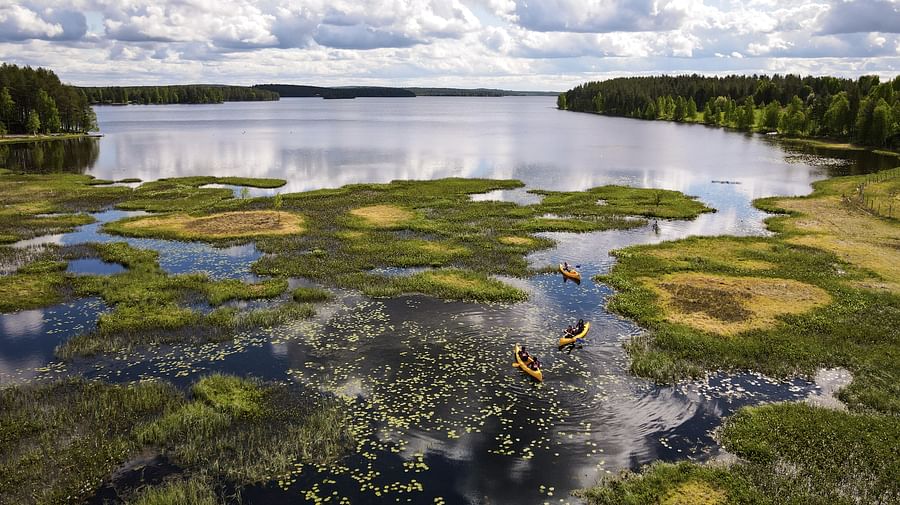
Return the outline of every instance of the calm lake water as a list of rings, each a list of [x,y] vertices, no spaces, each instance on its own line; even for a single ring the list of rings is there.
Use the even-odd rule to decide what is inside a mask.
[[[296,503],[314,489],[318,496],[346,496],[356,503],[431,503],[440,496],[448,503],[504,503],[575,502],[568,492],[593,483],[602,475],[657,460],[706,459],[719,452],[709,433],[740,406],[765,401],[799,399],[816,392],[816,385],[802,380],[779,381],[752,374],[714,374],[703,381],[663,388],[630,376],[621,343],[642,330],[603,309],[612,290],[589,281],[578,285],[550,274],[508,281],[530,292],[530,301],[511,305],[481,305],[414,296],[374,300],[336,289],[337,301],[321,307],[315,320],[239,335],[232,344],[159,348],[130,356],[56,363],[52,348],[70,336],[90,329],[106,306],[95,299],[0,316],[0,384],[75,373],[117,381],[160,376],[184,386],[213,369],[258,376],[346,397],[365,450],[334,470],[304,469],[286,489],[273,485],[251,487],[243,498],[250,503]],[[71,170],[109,179],[212,175],[276,177],[289,181],[280,191],[300,191],[353,183],[455,177],[520,178],[530,188],[577,190],[610,183],[679,190],[696,196],[719,211],[691,221],[657,221],[639,229],[583,234],[549,234],[559,245],[529,258],[536,266],[563,260],[580,265],[585,279],[611,268],[610,249],[695,235],[764,234],[763,215],[750,202],[761,196],[807,194],[812,181],[830,174],[865,172],[889,166],[891,162],[864,153],[841,159],[832,153],[790,150],[768,138],[701,126],[603,117],[555,110],[552,97],[321,100],[285,98],[279,102],[206,105],[104,107],[96,109],[105,138],[0,149],[0,165],[37,171]],[[252,245],[226,249],[161,240],[125,239],[134,246],[159,250],[161,266],[170,272],[204,271],[217,278],[250,278],[249,265],[261,255]],[[544,384],[537,385],[511,366],[513,343],[523,343],[546,363]],[[579,317],[594,323],[583,348],[558,351],[555,344],[561,330]],[[124,239],[101,234],[95,223],[66,234],[39,238],[16,246],[47,242],[70,244]],[[77,273],[114,274],[117,269],[96,261],[69,265]],[[519,190],[478,196],[528,203],[533,196]],[[100,221],[122,218],[126,213],[110,211],[96,215]]]

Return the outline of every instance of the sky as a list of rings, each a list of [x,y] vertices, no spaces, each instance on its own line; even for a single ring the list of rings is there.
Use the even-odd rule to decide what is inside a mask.
[[[865,74],[895,77],[900,67],[900,0],[291,0],[0,0],[0,62],[53,68],[65,82],[80,85],[146,85],[208,83],[247,85],[257,83],[483,87],[559,91],[586,81],[629,75],[697,73],[709,75],[771,73],[854,77]]]

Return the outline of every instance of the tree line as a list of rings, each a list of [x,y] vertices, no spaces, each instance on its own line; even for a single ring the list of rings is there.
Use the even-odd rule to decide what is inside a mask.
[[[5,63],[0,66],[0,136],[10,133],[21,134],[54,133],[80,133],[97,129],[96,117],[84,93],[77,88],[61,83],[57,75],[49,69],[25,67]]]
[[[847,140],[878,147],[900,147],[900,76],[882,84],[878,76],[863,76],[855,80],[830,77],[804,77],[789,75],[709,77],[694,75],[619,78],[582,84],[558,96],[557,104],[560,109],[645,119],[657,119],[708,124],[748,131],[778,132],[796,136],[816,136]]]
[[[279,101],[279,93],[254,87],[207,85],[167,85],[165,86],[129,86],[83,87],[79,88],[86,94],[89,103],[96,105],[153,104],[213,104],[234,101]]]

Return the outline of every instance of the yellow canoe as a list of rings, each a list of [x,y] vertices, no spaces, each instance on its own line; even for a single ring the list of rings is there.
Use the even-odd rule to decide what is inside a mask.
[[[577,281],[581,281],[581,276],[579,272],[577,272],[574,268],[570,267],[569,270],[565,270],[563,264],[560,264],[559,267],[560,272],[566,277]]]
[[[543,375],[541,369],[533,370],[527,366],[534,360],[529,356],[529,360],[527,363],[522,360],[519,355],[520,347],[517,343],[514,347],[514,354],[516,361],[513,365],[524,371],[530,375],[534,378],[539,381],[543,381]]]
[[[559,346],[561,347],[566,345],[571,344],[584,337],[588,332],[590,328],[590,322],[586,322],[583,330],[578,334],[571,337],[564,337],[559,339]]]

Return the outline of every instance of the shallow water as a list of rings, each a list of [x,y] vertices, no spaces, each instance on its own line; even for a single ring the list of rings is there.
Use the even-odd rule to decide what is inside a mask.
[[[691,221],[655,220],[640,228],[586,234],[546,233],[559,245],[528,257],[535,267],[566,260],[579,266],[585,281],[578,285],[553,274],[506,280],[528,291],[530,301],[511,305],[482,305],[408,296],[377,301],[336,289],[337,301],[321,306],[316,319],[240,335],[232,343],[158,348],[125,356],[54,363],[52,348],[67,337],[90,328],[104,305],[95,300],[0,316],[0,379],[4,382],[72,373],[118,381],[159,376],[184,386],[212,369],[294,382],[346,397],[366,450],[332,473],[305,467],[286,491],[274,485],[252,487],[244,496],[249,503],[293,503],[313,490],[323,497],[335,491],[358,502],[431,502],[440,495],[449,503],[528,503],[570,501],[569,491],[595,482],[599,475],[661,459],[708,458],[718,451],[709,433],[740,406],[766,401],[804,398],[817,392],[814,384],[802,380],[776,381],[750,373],[717,375],[675,387],[658,387],[631,376],[621,343],[642,330],[604,309],[612,290],[588,279],[612,267],[611,249],[696,235],[763,235],[765,214],[751,207],[755,197],[809,193],[811,180],[830,174],[875,170],[882,160],[857,154],[844,161],[783,147],[767,138],[692,125],[609,118],[554,110],[552,97],[492,99],[418,98],[414,100],[362,99],[347,101],[287,99],[277,103],[101,108],[97,112],[106,137],[96,141],[96,155],[73,158],[69,168],[109,179],[199,175],[281,177],[289,182],[282,192],[334,187],[347,183],[457,176],[519,178],[530,188],[573,190],[611,183],[682,190],[718,209]],[[201,244],[115,237],[99,232],[101,223],[135,214],[111,210],[94,215],[99,221],[66,234],[24,241],[19,247],[45,242],[68,244],[124,240],[134,246],[159,250],[161,266],[170,273],[202,271],[215,278],[253,278],[248,266],[262,255],[252,245],[220,249]],[[513,343],[523,343],[545,363],[545,382],[539,385],[511,366]],[[561,350],[555,346],[562,328],[580,318],[593,322],[584,347]],[[528,204],[534,196],[520,189],[475,196]],[[385,269],[384,275],[409,275],[409,269]]]

